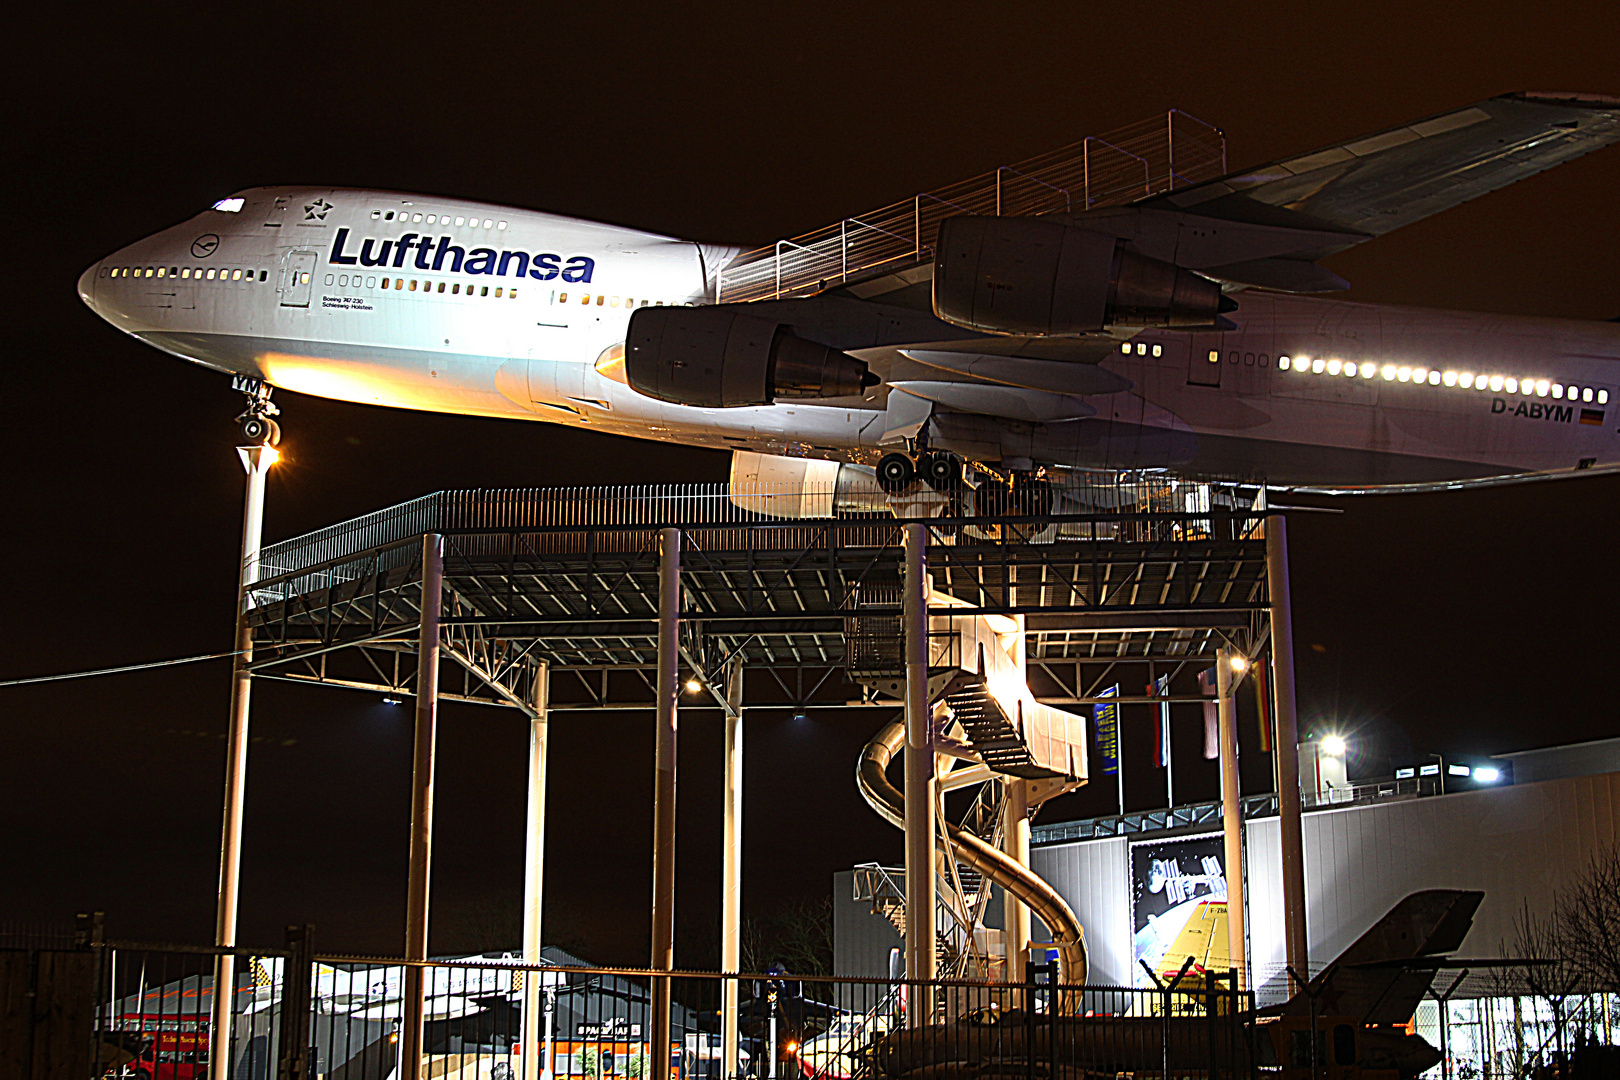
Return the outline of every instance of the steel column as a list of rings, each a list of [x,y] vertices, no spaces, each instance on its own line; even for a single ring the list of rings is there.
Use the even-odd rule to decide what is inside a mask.
[[[930,586],[926,568],[927,526],[921,522],[904,525],[905,559],[902,620],[906,667],[905,831],[907,979],[912,980],[914,992],[922,992],[915,980],[932,980],[936,973],[936,894],[937,878],[936,829],[937,780],[930,735],[931,721],[928,697],[928,602]],[[912,1026],[931,1023],[932,1008],[914,1001],[908,1015]]]
[[[524,959],[527,964],[540,964],[542,957],[543,876],[545,847],[546,780],[548,742],[549,662],[540,660],[535,671],[531,702],[534,712],[530,725],[527,796],[523,936]],[[541,1004],[544,993],[540,971],[525,972],[520,1063],[522,1080],[538,1080],[540,1055],[537,1051],[542,1039]]]
[[[651,953],[650,968],[657,973],[673,970],[675,877],[677,708],[678,694],[678,637],[681,600],[680,561],[681,534],[678,528],[660,529],[659,595],[657,633],[655,764]],[[651,979],[650,1069],[660,1077],[667,1068],[670,1051],[671,1015],[670,976],[657,974]]]
[[[1222,646],[1217,655],[1218,721],[1224,850],[1228,901],[1227,910],[1229,964],[1237,973],[1240,988],[1247,983],[1243,837],[1243,827],[1235,707],[1232,682],[1232,649]]]
[[[412,802],[406,918],[405,960],[420,961],[427,959],[439,662],[440,658],[443,568],[443,536],[431,533],[423,535],[417,683],[412,783]],[[419,1080],[423,1068],[424,967],[407,963],[404,973],[403,1017],[400,1044],[400,1075],[403,1080]]]
[[[1298,756],[1298,735],[1286,517],[1279,513],[1269,516],[1264,523],[1270,617],[1274,731],[1273,741],[1276,761],[1286,960],[1291,970],[1309,979],[1308,940]],[[1295,984],[1295,993],[1304,988]]]
[[[230,718],[227,734],[226,765],[215,945],[236,946],[239,885],[249,727],[253,633],[248,621],[251,582],[257,577],[261,541],[266,474],[279,455],[272,446],[237,447],[246,475],[236,616]],[[225,954],[216,958],[212,1010],[213,1077],[227,1080],[232,1064],[232,1011],[235,982],[235,956]]]
[[[1003,776],[1002,820],[1004,852],[1022,866],[1029,867],[1031,835],[1028,807],[1028,781],[1017,777]],[[1025,980],[1026,964],[1029,958],[1031,927],[1030,910],[1010,890],[1004,890],[1004,930],[1005,982],[1021,985]]]
[[[744,666],[740,656],[729,664],[726,679],[725,756],[724,775],[721,956],[722,972],[740,971],[740,947],[743,799],[743,736],[742,711]],[[722,1060],[719,1080],[727,1080],[738,1075],[740,1037],[738,1016],[739,984],[737,979],[725,979],[722,985]]]

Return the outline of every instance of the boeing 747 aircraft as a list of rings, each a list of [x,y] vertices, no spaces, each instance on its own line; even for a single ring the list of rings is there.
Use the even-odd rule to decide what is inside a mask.
[[[408,409],[549,421],[666,442],[733,450],[733,479],[906,493],[950,488],[963,474],[1009,482],[1070,470],[1150,470],[1323,489],[1445,484],[1620,467],[1620,324],[1363,305],[1313,295],[1347,287],[1317,260],[1620,139],[1620,98],[1516,93],[1272,164],[1197,181],[1173,165],[1119,195],[1063,181],[1057,166],[994,173],[995,198],[918,198],[914,234],[872,227],[870,215],[752,253],[542,213],[434,196],[313,186],[247,189],[88,268],[78,283],[83,302],[116,327],[169,354],[233,375],[255,395],[242,423],[248,438],[275,438],[265,387]],[[1003,176],[1028,177],[1045,198],[1007,206]]]

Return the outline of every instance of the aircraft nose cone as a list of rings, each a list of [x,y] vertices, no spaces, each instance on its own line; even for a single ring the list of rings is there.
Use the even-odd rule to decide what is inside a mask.
[[[83,272],[78,280],[77,288],[80,298],[85,304],[93,309],[97,309],[95,295],[97,280],[101,264],[97,263],[91,266]]]

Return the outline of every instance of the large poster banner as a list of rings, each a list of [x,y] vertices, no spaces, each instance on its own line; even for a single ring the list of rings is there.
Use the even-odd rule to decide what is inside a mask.
[[[1093,704],[1095,736],[1101,775],[1116,775],[1120,769],[1119,705],[1115,703]],[[1117,697],[1120,685],[1116,684],[1099,692],[1098,697]]]
[[[1152,986],[1142,962],[1163,980],[1172,979],[1190,956],[1194,962],[1188,973],[1196,974],[1208,970],[1227,969],[1226,914],[1227,889],[1222,836],[1212,835],[1134,844],[1130,846],[1133,934],[1133,972],[1136,985]]]

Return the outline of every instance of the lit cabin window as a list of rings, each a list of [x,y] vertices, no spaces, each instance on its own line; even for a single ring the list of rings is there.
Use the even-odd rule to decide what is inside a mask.
[[[567,303],[568,294],[565,292],[560,292],[557,297],[557,303]]]
[[[635,304],[633,298],[629,298],[627,297],[625,301],[625,308],[634,308]]]
[[[1593,402],[1593,392],[1591,388],[1583,388],[1582,393],[1582,402]]]
[[[452,295],[456,295],[460,293],[460,285],[461,284],[457,283],[453,285],[451,291]]]
[[[370,215],[372,220],[378,220],[381,216],[381,210],[373,210]]]
[[[454,220],[454,224],[459,227],[464,225],[465,221],[464,216],[457,216]]]
[[[1440,385],[1442,378],[1441,372],[1430,370],[1427,375],[1427,382],[1431,385]]]
[[[497,223],[498,230],[503,230],[507,229],[508,225],[507,221],[502,220]]]
[[[1136,350],[1137,355],[1146,355],[1148,350],[1146,343],[1137,343]]]
[[[1154,344],[1151,349],[1152,356],[1157,357],[1162,356],[1163,349],[1161,344]]]
[[[1126,354],[1130,354],[1132,350],[1132,345],[1128,342],[1122,343],[1122,352]]]
[[[500,287],[496,287],[495,292],[495,297],[500,298],[503,294],[503,289]]]
[[[517,294],[517,291],[515,287],[508,290],[508,298],[515,298]]]
[[[420,213],[415,213],[412,217],[413,223],[419,223],[423,221],[423,215]]]
[[[1562,399],[1564,394],[1564,388],[1562,384],[1554,383],[1551,386],[1551,394],[1556,399]]]
[[[1501,392],[1504,388],[1506,381],[1502,376],[1496,375],[1489,378],[1488,383],[1489,389],[1493,392]]]
[[[582,294],[581,301],[582,304],[587,305],[590,303],[590,294]]]
[[[386,277],[381,280],[381,289],[385,290],[389,289],[390,285],[389,278],[388,280]]]
[[[206,271],[206,280],[213,280],[215,277],[216,271],[211,268]]]
[[[436,215],[432,214],[428,214],[426,218],[426,223],[430,224],[434,224],[436,221]]]
[[[240,280],[242,277],[242,271],[239,269],[232,271],[232,280]],[[303,275],[305,281],[307,282],[309,278],[308,274]]]
[[[483,228],[487,229],[491,227],[493,223],[492,219],[483,219]]]
[[[441,281],[437,285],[436,291],[441,294],[445,292],[446,287],[446,283]]]
[[[191,275],[191,271],[189,267],[187,268],[183,268],[180,275],[182,280],[189,279]]]
[[[1289,370],[1291,367],[1291,358],[1285,354],[1278,357],[1278,366],[1280,370]]]
[[[596,301],[597,306],[602,306],[606,298],[604,294],[598,294]]]
[[[482,286],[479,296],[483,297],[487,297],[489,294],[489,286]]]
[[[1312,374],[1322,374],[1326,369],[1326,362],[1319,358],[1312,362],[1311,367]],[[1237,356],[1234,352],[1233,357]]]
[[[620,298],[616,296],[612,297],[610,302],[610,306],[615,308],[619,307],[620,303]]]
[[[418,283],[416,279],[412,279],[409,283],[409,291],[416,291],[417,289]]]
[[[1606,404],[1609,398],[1609,394],[1607,390],[1599,390],[1597,394],[1597,400],[1599,404]]]

